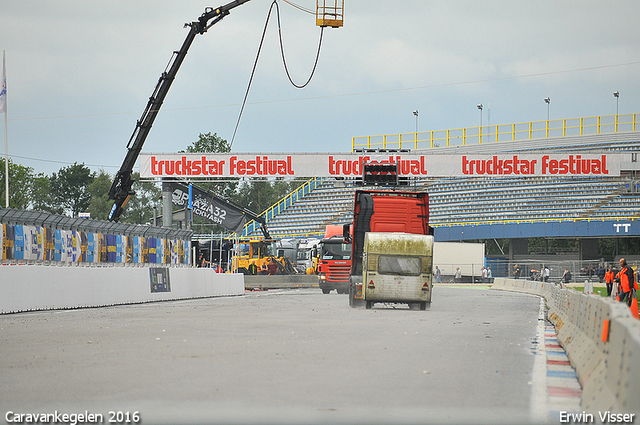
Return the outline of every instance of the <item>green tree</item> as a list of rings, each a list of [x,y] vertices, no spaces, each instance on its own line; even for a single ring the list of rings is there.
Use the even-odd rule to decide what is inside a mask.
[[[229,142],[220,137],[215,133],[212,135],[210,131],[209,133],[204,134],[200,132],[198,140],[194,142],[186,148],[186,153],[223,153],[230,152],[231,148]]]
[[[90,203],[91,195],[88,189],[96,175],[88,168],[83,164],[74,163],[73,165],[61,168],[57,174],[53,173],[50,178],[50,182],[53,198],[55,203],[54,208],[60,207],[64,213],[76,217],[79,212],[86,212]]]
[[[108,195],[113,179],[113,177],[103,170],[100,170],[95,176],[88,188],[88,191],[90,195],[90,202],[87,210],[90,214],[92,218],[100,220],[106,220],[113,204],[113,201],[108,199]]]
[[[217,135],[217,133],[212,134],[210,132],[206,134],[200,133],[198,139],[186,148],[186,153],[225,153],[230,152],[231,148],[229,142]],[[229,179],[211,178],[204,181],[197,181],[196,184],[204,189],[224,198],[229,199],[234,199],[239,180],[237,179]]]
[[[255,178],[255,179],[243,181],[239,188],[235,201],[239,204],[252,211],[259,214],[266,210],[298,186],[294,183],[290,183],[281,179],[271,180],[264,178]]]
[[[61,206],[55,206],[54,198],[52,193],[50,177],[45,175],[44,173],[38,173],[33,179],[32,185],[30,190],[31,194],[31,208],[35,210],[61,214],[63,210]]]
[[[24,166],[14,163],[10,158],[8,163],[9,179],[9,207],[17,209],[28,209],[30,196],[29,191],[34,177],[32,168]],[[5,208],[6,204],[5,160],[3,157],[0,161],[0,206]]]

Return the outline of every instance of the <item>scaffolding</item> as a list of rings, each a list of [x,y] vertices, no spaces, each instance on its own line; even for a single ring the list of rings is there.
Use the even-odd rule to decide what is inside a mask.
[[[316,0],[316,20],[317,26],[338,28],[343,26],[344,0]]]

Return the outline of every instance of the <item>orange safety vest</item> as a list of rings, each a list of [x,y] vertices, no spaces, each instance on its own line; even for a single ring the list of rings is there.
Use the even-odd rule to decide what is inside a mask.
[[[630,287],[631,282],[629,280],[629,275],[627,274],[628,268],[626,267],[621,270],[619,274],[620,278],[620,282],[622,286],[622,292],[625,293],[630,291],[631,285]],[[638,290],[638,285],[636,281],[635,280],[635,274],[633,274],[633,285],[634,289]]]
[[[605,274],[605,282],[608,283],[612,283],[614,279],[614,273],[611,271],[607,271]]]

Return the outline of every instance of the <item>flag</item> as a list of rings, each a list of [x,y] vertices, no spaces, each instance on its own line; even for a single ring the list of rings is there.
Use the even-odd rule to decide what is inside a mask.
[[[3,60],[2,79],[1,81],[2,85],[0,91],[0,113],[2,112],[6,112],[7,106],[6,108],[7,102],[7,92],[6,73],[5,58],[5,54],[3,50]]]

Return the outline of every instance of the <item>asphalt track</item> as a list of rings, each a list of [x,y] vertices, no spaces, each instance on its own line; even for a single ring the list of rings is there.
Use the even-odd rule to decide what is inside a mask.
[[[318,289],[306,289],[251,292],[241,296],[62,311],[38,312],[0,316],[0,409],[6,422],[8,413],[84,413],[103,414],[102,423],[109,423],[109,412],[138,413],[143,424],[174,423],[362,423],[497,424],[537,423],[545,406],[537,406],[534,399],[536,376],[534,365],[540,304],[537,296],[507,292],[444,286],[434,288],[433,303],[428,311],[410,310],[404,306],[376,305],[370,310],[349,308],[346,295],[322,295]]]

